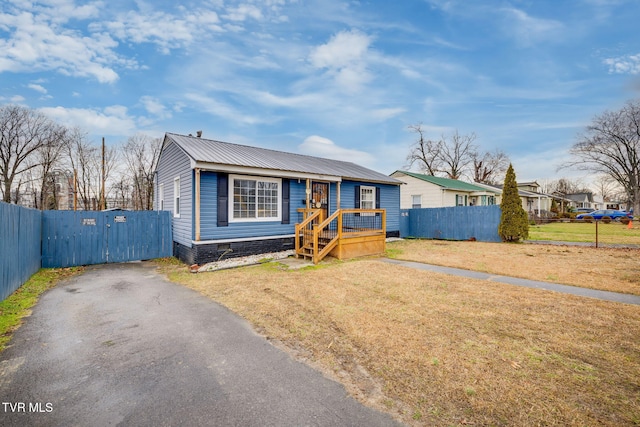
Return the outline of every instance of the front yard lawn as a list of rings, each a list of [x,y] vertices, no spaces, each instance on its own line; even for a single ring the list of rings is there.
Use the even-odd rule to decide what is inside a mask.
[[[390,257],[451,267],[480,271],[493,274],[517,277],[616,292],[640,295],[640,249],[602,248],[560,245],[520,244],[424,240],[404,240],[386,244]]]
[[[248,319],[267,338],[344,383],[348,390],[361,401],[391,413],[409,425],[448,426],[478,425],[495,426],[535,425],[556,426],[638,426],[640,422],[640,307],[406,268],[370,258],[347,262],[331,261],[309,269],[291,270],[277,262],[209,273],[190,274],[185,266],[163,264],[162,268],[174,282],[181,283],[221,303]],[[533,270],[546,263],[559,266],[570,276],[574,268],[583,269],[583,252],[562,248],[468,242],[405,241],[388,245],[395,256],[407,259],[419,256],[427,263],[437,259],[454,259],[472,269],[488,269],[493,259],[478,256],[488,251],[503,259],[500,265],[515,272]],[[610,271],[602,273],[593,265],[589,281],[602,282],[609,280]],[[542,274],[561,274],[549,266]],[[617,252],[613,259],[632,253]]]

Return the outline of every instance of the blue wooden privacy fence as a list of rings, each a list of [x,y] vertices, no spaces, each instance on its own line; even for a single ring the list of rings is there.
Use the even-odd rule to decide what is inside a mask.
[[[41,211],[28,209],[0,202],[0,302],[6,298],[25,282],[28,278],[40,269],[41,261]]]
[[[89,211],[44,211],[42,219],[42,267],[45,268],[122,262],[172,256],[171,214],[167,211],[109,211],[105,212]]]
[[[5,299],[42,267],[50,268],[140,260],[172,256],[172,238],[171,213],[167,211],[109,211],[105,212],[85,211],[38,211],[0,202],[0,301]]]
[[[495,242],[501,241],[498,231],[500,221],[501,211],[498,205],[491,206],[467,206],[440,208],[401,209],[400,228],[400,237],[407,237],[452,240],[467,240],[474,239],[478,241]]]

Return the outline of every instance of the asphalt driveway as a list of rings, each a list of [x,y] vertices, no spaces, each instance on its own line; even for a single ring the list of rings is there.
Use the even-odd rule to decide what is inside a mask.
[[[108,426],[112,425],[145,426],[386,426],[399,425],[389,416],[363,406],[349,396],[341,385],[326,378],[322,374],[295,360],[254,332],[246,322],[223,307],[193,291],[167,281],[145,262],[96,266],[46,292],[14,337],[9,348],[0,355],[0,424],[4,426]]]

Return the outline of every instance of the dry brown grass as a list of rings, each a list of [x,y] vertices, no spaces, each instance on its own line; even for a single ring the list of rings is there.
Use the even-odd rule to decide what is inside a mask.
[[[363,401],[394,414],[407,424],[435,426],[475,425],[516,426],[542,425],[553,426],[638,426],[640,420],[640,307],[614,303],[411,269],[369,259],[347,262],[331,262],[321,267],[292,271],[277,263],[194,275],[187,272],[185,267],[164,267],[171,280],[186,285],[223,304],[248,319],[262,333],[342,381],[350,392]]]
[[[591,288],[602,290],[640,295],[640,249],[623,249],[527,244],[517,244],[423,240],[403,240],[387,244],[388,253],[395,258],[503,275]]]

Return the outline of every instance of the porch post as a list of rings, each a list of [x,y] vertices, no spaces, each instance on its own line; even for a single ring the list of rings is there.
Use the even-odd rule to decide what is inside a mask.
[[[340,181],[339,181],[337,182],[336,183],[336,210],[340,210],[341,209],[340,192]]]
[[[306,206],[305,206],[307,210],[310,209],[310,205],[311,185],[311,181],[308,177],[306,180],[306,188],[305,192],[306,196]]]
[[[201,238],[200,221],[200,207],[201,199],[200,192],[201,194],[200,187],[200,168],[195,168],[195,240],[199,242]]]

